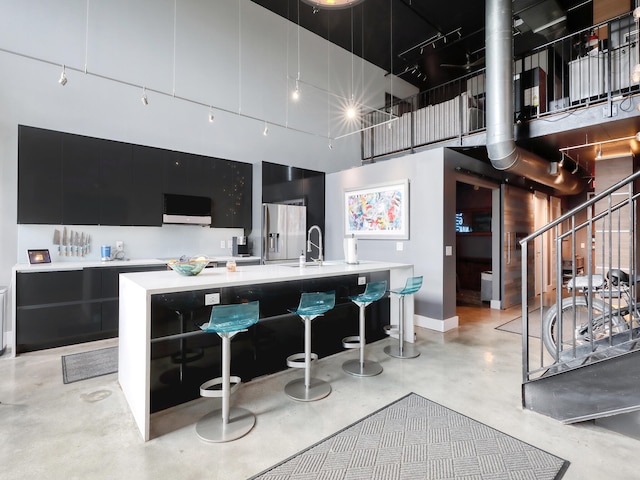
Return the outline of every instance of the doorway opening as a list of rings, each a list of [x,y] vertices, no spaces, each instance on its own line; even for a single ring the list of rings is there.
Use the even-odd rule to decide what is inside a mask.
[[[489,306],[493,297],[493,229],[493,189],[486,185],[482,185],[472,180],[457,180],[456,185],[456,301],[457,305]]]

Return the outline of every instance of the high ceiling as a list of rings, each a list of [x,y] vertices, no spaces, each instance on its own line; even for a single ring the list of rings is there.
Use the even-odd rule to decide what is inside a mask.
[[[421,90],[438,85],[484,66],[485,0],[450,1],[418,0],[365,0],[352,7],[337,9],[314,8],[303,0],[252,0],[256,3],[324,38],[415,85]],[[592,25],[592,2],[583,0],[513,0],[515,56],[542,44]]]

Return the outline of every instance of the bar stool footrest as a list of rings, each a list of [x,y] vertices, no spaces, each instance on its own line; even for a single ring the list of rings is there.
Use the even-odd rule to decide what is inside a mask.
[[[218,377],[204,382],[200,387],[200,395],[203,397],[216,398],[220,398],[224,395],[222,389],[214,389],[211,387],[222,386],[223,382],[222,377]],[[230,376],[230,395],[234,393],[239,387],[241,383],[241,378],[237,376]]]
[[[348,349],[353,348],[359,348],[360,346],[360,336],[347,336],[342,339],[342,343],[343,347]]]
[[[288,367],[295,368],[305,368],[305,353],[297,353],[291,355],[286,359],[286,363]],[[311,361],[314,361],[318,359],[318,355],[314,353],[311,353],[310,356]]]
[[[399,334],[399,330],[398,326],[394,325],[387,325],[383,327],[384,332],[388,335],[397,335]]]

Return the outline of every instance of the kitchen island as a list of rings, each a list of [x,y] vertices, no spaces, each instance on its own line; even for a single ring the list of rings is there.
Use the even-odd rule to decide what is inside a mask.
[[[222,268],[205,269],[199,276],[183,277],[171,271],[120,274],[119,347],[119,381],[135,420],[145,441],[149,440],[153,413],[199,398],[199,384],[219,375],[220,343],[217,335],[203,333],[197,326],[207,321],[213,304],[226,304],[260,300],[260,321],[245,333],[238,334],[232,343],[232,373],[246,380],[286,369],[285,357],[302,349],[303,323],[286,309],[296,307],[301,291],[336,291],[336,308],[314,322],[313,349],[320,358],[342,351],[341,340],[345,333],[352,335],[357,334],[358,308],[346,297],[363,290],[366,282],[387,280],[390,288],[403,287],[407,277],[413,275],[413,265],[379,262],[364,262],[352,265],[337,261],[302,268],[296,265],[240,266],[235,273]],[[367,308],[367,341],[374,341],[385,337],[382,326],[389,323],[397,324],[398,312],[397,298],[387,298]],[[408,299],[405,306],[405,324],[406,340],[414,341],[413,302]]]

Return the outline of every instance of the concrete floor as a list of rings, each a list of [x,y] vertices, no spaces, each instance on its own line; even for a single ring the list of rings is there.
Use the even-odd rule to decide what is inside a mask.
[[[357,357],[357,352],[349,351],[318,361],[315,366],[315,375],[331,382],[333,392],[318,402],[300,403],[289,399],[283,392],[283,385],[303,372],[293,370],[249,382],[234,396],[233,403],[251,410],[257,415],[256,426],[247,436],[227,444],[206,444],[196,437],[194,424],[201,415],[214,408],[216,400],[198,400],[183,408],[156,415],[154,419],[155,438],[144,444],[114,374],[65,385],[62,381],[60,356],[115,344],[113,340],[36,352],[13,358],[0,357],[0,478],[23,479],[216,479],[225,480],[244,479],[268,467],[412,391],[572,462],[564,478],[570,480],[605,478],[609,480],[640,478],[640,441],[611,431],[592,422],[569,426],[521,408],[521,339],[519,335],[495,330],[497,326],[520,315],[518,308],[499,312],[483,307],[458,307],[460,328],[446,333],[418,329],[418,345],[423,355],[415,359],[403,360],[386,357],[382,348],[391,340],[386,339],[369,346],[367,357],[378,360],[384,367],[383,373],[377,377],[357,378],[345,374],[340,367],[345,360]]]

